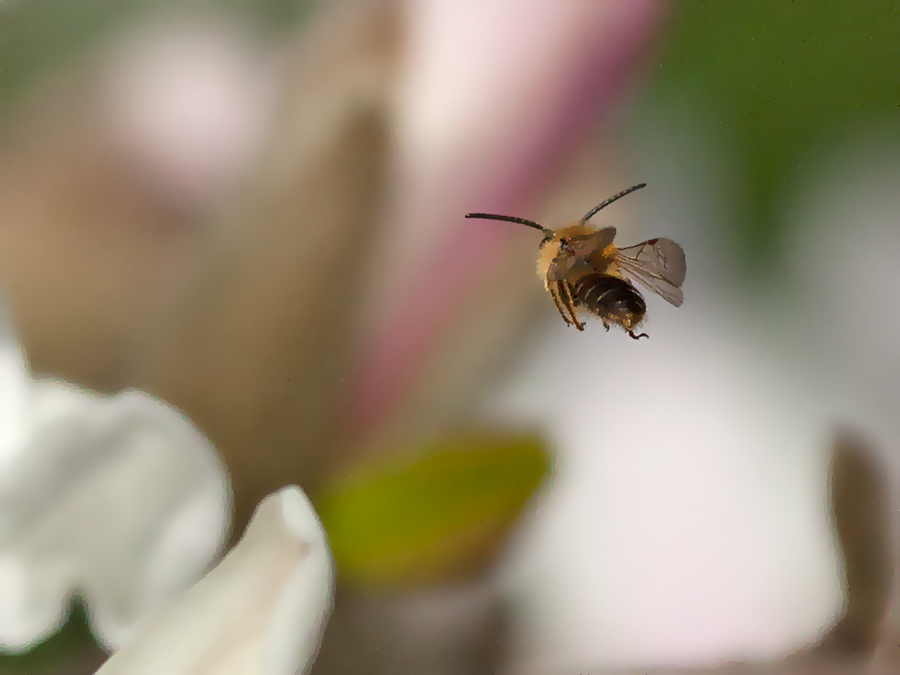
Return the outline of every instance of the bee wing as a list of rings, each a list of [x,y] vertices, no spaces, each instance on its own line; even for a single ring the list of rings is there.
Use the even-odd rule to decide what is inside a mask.
[[[616,227],[608,226],[595,231],[588,234],[569,236],[570,246],[577,251],[587,255],[594,251],[602,251],[612,243],[616,235]]]
[[[549,281],[554,282],[568,279],[573,271],[580,272],[589,271],[593,267],[601,264],[600,256],[612,243],[616,234],[616,227],[607,227],[586,234],[566,235],[569,254],[558,257],[550,266],[548,272]],[[608,264],[608,260],[604,262]]]
[[[686,273],[686,265],[684,251],[676,242],[665,238],[655,238],[630,247],[617,249],[616,262],[622,273],[659,295],[676,307],[683,303],[683,293],[681,289]]]
[[[569,240],[569,249],[575,257],[581,260],[587,260],[596,258],[598,254],[602,253],[613,241],[616,237],[616,228],[612,227],[606,227],[587,234],[581,234],[569,235],[565,238]]]

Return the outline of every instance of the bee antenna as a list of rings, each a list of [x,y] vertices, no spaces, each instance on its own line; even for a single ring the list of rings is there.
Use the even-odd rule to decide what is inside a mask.
[[[588,212],[581,220],[581,224],[584,224],[598,212],[607,206],[627,195],[639,189],[646,187],[646,183],[642,183],[624,190],[605,200]]]
[[[552,235],[552,230],[550,230],[533,221],[516,217],[502,215],[482,213],[470,213],[465,215],[465,218],[474,218],[494,220],[512,222],[525,225],[542,231],[546,235]]]

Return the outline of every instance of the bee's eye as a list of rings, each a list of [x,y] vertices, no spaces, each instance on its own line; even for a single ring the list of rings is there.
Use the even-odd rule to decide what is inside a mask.
[[[568,244],[569,240],[566,238],[560,238],[559,242],[561,247],[566,247]]]

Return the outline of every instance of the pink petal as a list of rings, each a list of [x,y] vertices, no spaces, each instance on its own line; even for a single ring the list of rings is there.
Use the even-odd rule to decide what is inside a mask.
[[[593,3],[521,3],[510,0],[493,0],[477,4],[445,2],[412,3],[408,62],[398,133],[401,196],[397,216],[388,235],[392,242],[406,242],[404,249],[383,261],[383,267],[394,272],[385,284],[390,299],[377,324],[356,383],[353,419],[362,428],[374,423],[402,393],[416,367],[464,297],[480,288],[482,276],[519,230],[512,227],[484,227],[484,223],[462,219],[467,211],[520,213],[552,175],[557,164],[621,98],[663,14],[657,0]]]

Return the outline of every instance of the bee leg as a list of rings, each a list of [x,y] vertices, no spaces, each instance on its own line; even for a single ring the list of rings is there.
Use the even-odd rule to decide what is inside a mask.
[[[648,338],[650,337],[645,333],[642,333],[638,335],[635,335],[633,331],[629,329],[628,333],[631,338],[637,340],[641,338],[641,337]]]
[[[576,327],[579,331],[583,331],[584,327],[578,319],[577,314],[574,308],[574,300],[572,295],[570,286],[564,282],[560,281],[557,284],[558,291],[561,296],[563,304],[569,312]]]
[[[549,291],[552,298],[560,314],[565,322],[567,326],[573,325],[571,321],[567,315],[559,297],[559,296],[554,288],[550,288]]]
[[[606,322],[604,320],[603,325],[604,327],[606,332],[609,332],[610,328],[610,325]]]

